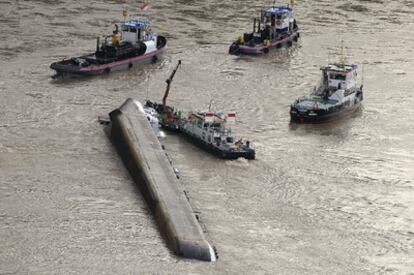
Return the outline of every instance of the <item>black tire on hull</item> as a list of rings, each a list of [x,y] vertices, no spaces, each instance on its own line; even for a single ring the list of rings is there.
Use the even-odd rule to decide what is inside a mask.
[[[158,60],[158,59],[157,55],[154,55],[151,60],[154,65]]]
[[[166,45],[167,41],[165,37],[163,36],[159,36],[161,35],[157,36],[157,49],[163,48]]]
[[[233,43],[230,47],[229,50],[229,54],[237,54],[239,52],[239,48],[237,44]]]
[[[147,49],[147,45],[146,47],[145,43],[141,42],[139,42],[139,46],[138,44],[136,51],[135,49],[135,55],[138,56],[144,55]]]

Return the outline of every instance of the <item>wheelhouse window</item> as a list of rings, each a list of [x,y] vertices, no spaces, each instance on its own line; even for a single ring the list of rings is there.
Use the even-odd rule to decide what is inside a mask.
[[[122,25],[122,31],[127,32],[134,32],[134,33],[136,32],[136,28],[132,26],[128,26],[124,25],[123,27]]]
[[[346,75],[344,74],[338,74],[330,73],[330,79],[337,80],[346,80]]]

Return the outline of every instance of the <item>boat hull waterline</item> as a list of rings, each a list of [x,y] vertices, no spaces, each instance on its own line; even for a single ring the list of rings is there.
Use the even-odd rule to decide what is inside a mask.
[[[341,119],[351,115],[356,112],[362,108],[362,104],[361,103],[362,99],[359,99],[357,103],[349,107],[345,107],[340,111],[324,113],[314,113],[317,115],[311,115],[308,113],[300,113],[297,109],[291,108],[290,114],[291,122],[301,124],[318,124],[327,123]]]
[[[244,45],[240,45],[239,46],[237,42],[235,42],[230,46],[229,53],[234,55],[241,54],[254,55],[258,55],[268,53],[272,50],[278,48],[280,48],[285,45],[289,47],[293,45],[293,42],[297,42],[301,34],[297,31],[289,35],[281,38],[281,39],[273,41],[269,46],[266,46],[262,44],[252,46]]]
[[[162,48],[153,52],[139,56],[134,57],[110,63],[97,65],[91,65],[87,67],[83,67],[75,66],[70,63],[71,59],[58,62],[51,64],[50,68],[56,71],[56,77],[65,77],[88,76],[94,76],[98,75],[107,74],[111,72],[120,71],[130,69],[139,65],[150,63],[155,63],[162,55],[166,48]],[[66,61],[69,64],[65,64]]]
[[[245,158],[251,160],[255,159],[255,152],[254,150],[250,148],[246,148],[241,150],[220,150],[222,149],[216,147],[211,144],[205,142],[201,139],[184,130],[181,130],[181,132],[186,139],[200,148],[205,150],[214,155],[223,159],[234,160],[240,158]]]

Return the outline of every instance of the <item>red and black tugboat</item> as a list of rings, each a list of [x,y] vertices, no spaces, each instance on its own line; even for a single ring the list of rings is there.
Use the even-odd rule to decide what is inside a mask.
[[[229,49],[229,54],[249,54],[254,55],[266,53],[275,48],[279,48],[285,45],[288,46],[292,46],[293,42],[297,42],[300,35],[296,21],[293,17],[293,7],[288,5],[286,6],[275,6],[262,9],[260,18],[255,18],[253,25],[253,32],[249,33],[245,33],[232,43]]]
[[[166,47],[166,38],[160,35],[157,35],[151,31],[151,26],[148,20],[137,19],[135,20],[126,20],[120,24],[121,28],[119,31],[118,25],[115,25],[115,29],[112,36],[106,36],[101,44],[99,37],[97,38],[96,51],[93,53],[52,63],[49,67],[57,72],[55,77],[78,76],[98,75],[114,71],[128,69],[143,63],[156,62]],[[124,16],[127,16],[126,12],[124,10]]]

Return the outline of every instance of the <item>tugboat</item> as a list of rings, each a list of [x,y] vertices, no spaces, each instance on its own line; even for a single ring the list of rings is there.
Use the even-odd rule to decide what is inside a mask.
[[[232,134],[231,128],[226,127],[226,123],[230,123],[235,121],[236,114],[232,113],[225,115],[224,113],[202,112],[198,112],[194,113],[189,113],[180,128],[182,133],[192,142],[202,148],[224,159],[236,159],[240,157],[248,159],[255,159],[255,150],[250,147],[250,141],[243,142],[242,138],[238,139]]]
[[[166,81],[167,85],[162,104],[158,104],[147,100],[145,106],[155,109],[158,113],[160,117],[160,123],[163,128],[181,133],[185,136],[192,142],[203,149],[223,159],[236,159],[240,157],[248,159],[255,159],[255,150],[250,147],[250,141],[241,139],[237,139],[230,129],[227,125],[235,122],[236,114],[232,113],[227,114],[210,112],[191,112],[186,115],[181,111],[177,110],[166,104],[167,99],[173,78],[181,63],[180,60],[176,67]]]
[[[229,54],[249,54],[256,55],[269,52],[272,48],[278,48],[284,45],[291,46],[297,41],[300,35],[296,21],[293,17],[293,8],[288,5],[287,6],[271,7],[265,8],[261,10],[261,15],[260,19],[255,18],[253,24],[253,32],[249,33],[245,33],[237,40],[233,42],[229,49]]]
[[[146,20],[137,19],[135,20],[125,20],[121,24],[121,28],[120,32],[117,24],[115,24],[115,29],[112,36],[105,36],[104,42],[100,43],[99,37],[97,38],[96,49],[95,53],[88,54],[83,56],[66,59],[51,64],[50,68],[56,71],[55,77],[97,75],[107,73],[113,71],[131,68],[141,63],[151,62],[155,63],[164,50],[167,42],[165,37],[151,32],[151,27],[150,22]],[[126,10],[123,17],[127,16]],[[107,41],[109,37],[112,41]]]
[[[322,78],[319,85],[310,96],[306,96],[298,99],[291,105],[290,111],[291,121],[298,123],[322,123],[331,121],[352,113],[359,108],[363,99],[363,85],[357,88],[357,65],[353,64],[347,65],[343,58],[340,63],[326,65],[321,67],[322,74]]]

